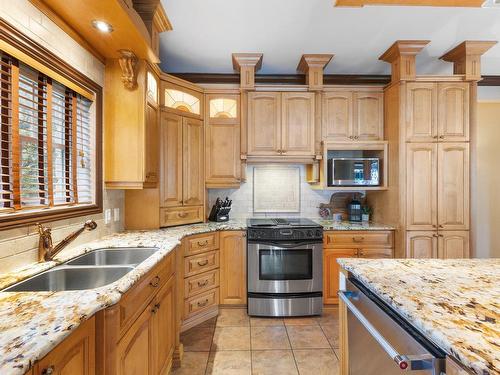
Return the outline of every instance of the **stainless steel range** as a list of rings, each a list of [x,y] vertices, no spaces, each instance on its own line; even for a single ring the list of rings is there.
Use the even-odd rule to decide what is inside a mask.
[[[248,314],[254,316],[267,316],[271,317],[320,315],[322,311],[322,257],[322,248],[323,230],[321,226],[308,219],[293,218],[289,219],[248,219],[247,254],[248,294]]]

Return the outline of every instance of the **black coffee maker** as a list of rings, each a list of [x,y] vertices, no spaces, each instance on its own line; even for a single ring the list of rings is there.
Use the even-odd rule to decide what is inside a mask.
[[[362,205],[360,201],[355,197],[354,197],[351,202],[347,205],[348,216],[348,220],[351,222],[362,222]]]

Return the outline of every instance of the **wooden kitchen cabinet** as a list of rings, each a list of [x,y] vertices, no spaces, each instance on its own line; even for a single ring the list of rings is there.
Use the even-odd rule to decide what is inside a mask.
[[[220,235],[220,304],[233,305],[243,305],[247,303],[247,290],[246,286],[247,282],[246,253],[246,231],[222,231]]]
[[[438,121],[437,123],[439,139],[448,142],[465,142],[469,141],[469,124],[470,118],[469,109],[470,105],[469,92],[469,83],[452,83],[446,82],[437,84],[438,112]]]
[[[437,130],[437,92],[435,83],[421,82],[409,82],[406,86],[406,140],[410,142],[432,142],[436,141],[438,137]]]
[[[172,362],[176,338],[176,307],[177,303],[175,299],[175,276],[172,276],[160,290],[155,300],[155,304],[153,308],[156,309],[153,319],[154,338],[153,349],[155,369],[154,373],[159,375],[168,374],[172,366]]]
[[[470,257],[469,244],[469,231],[440,231],[438,235],[438,252],[437,256],[441,259],[457,259],[468,258]]]
[[[342,258],[350,258],[357,257],[358,249],[324,249],[323,262],[323,304],[338,304],[339,300],[338,296],[339,284],[339,278],[340,266],[337,262],[337,259]]]
[[[95,374],[95,318],[93,317],[84,322],[69,336],[38,362],[33,371],[37,375],[44,375],[50,373],[54,375],[91,375]]]
[[[406,245],[407,253],[408,258],[424,259],[431,258],[436,258],[438,253],[438,236],[436,231],[407,231]]]
[[[282,98],[281,151],[282,155],[291,156],[309,156],[315,154],[315,119],[314,115],[315,101],[315,94],[308,92],[301,93],[291,92],[283,92]]]
[[[239,187],[241,179],[240,136],[240,95],[232,94],[211,94],[205,96],[206,107],[205,146],[206,154],[205,158],[206,162],[206,169],[205,186],[208,188],[230,188]]]
[[[350,140],[353,135],[353,93],[350,91],[328,91],[323,94],[322,112],[323,110],[322,120],[323,137],[333,141],[339,141]]]
[[[472,372],[469,371],[465,369],[449,356],[447,356],[446,359],[446,375],[472,375]]]
[[[353,98],[354,118],[353,135],[355,140],[366,141],[383,140],[384,123],[383,98],[383,92],[355,92]]]
[[[464,142],[459,143],[440,143],[438,146],[438,164],[437,181],[438,213],[437,218],[439,230],[465,230],[469,229],[469,219],[470,215],[469,204],[469,173],[470,169],[469,148],[469,144]]]
[[[163,112],[161,116],[160,136],[161,150],[161,168],[160,205],[163,207],[173,207],[182,205],[183,195],[183,126],[183,119],[181,116],[167,112]]]
[[[281,93],[275,92],[248,92],[248,121],[247,128],[248,132],[247,139],[248,143],[247,152],[249,156],[279,156],[279,151],[281,147]]]
[[[406,149],[407,149],[406,178],[407,193],[406,206],[406,221],[408,230],[433,230],[437,228],[437,210],[438,206],[437,185],[437,145],[432,143],[408,143]]]
[[[315,94],[307,92],[249,92],[248,96],[247,153],[249,157],[264,157],[287,157],[312,158],[315,154]]]
[[[183,180],[183,206],[198,206],[204,204],[204,140],[203,121],[190,118],[183,118]]]

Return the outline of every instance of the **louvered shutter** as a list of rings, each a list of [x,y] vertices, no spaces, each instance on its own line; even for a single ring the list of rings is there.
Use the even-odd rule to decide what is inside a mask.
[[[76,160],[77,158],[77,176],[78,198],[78,203],[93,203],[93,194],[92,187],[94,186],[93,181],[93,166],[92,161],[94,160],[93,153],[94,151],[92,143],[93,136],[92,132],[91,111],[92,102],[81,95],[77,95],[77,113],[76,117],[77,141],[76,147],[77,151]]]
[[[12,59],[8,56],[2,53],[0,56],[0,100],[1,116],[0,139],[0,211],[6,210],[10,210],[14,208],[13,193],[12,170],[12,91]]]

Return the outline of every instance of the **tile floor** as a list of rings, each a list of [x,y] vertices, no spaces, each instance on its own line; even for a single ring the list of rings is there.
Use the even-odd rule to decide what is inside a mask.
[[[338,375],[338,309],[325,310],[321,317],[295,318],[249,318],[245,309],[221,309],[218,317],[210,320],[185,332],[181,336],[185,351],[182,366],[173,371],[173,375],[243,375],[247,374],[264,375]]]

